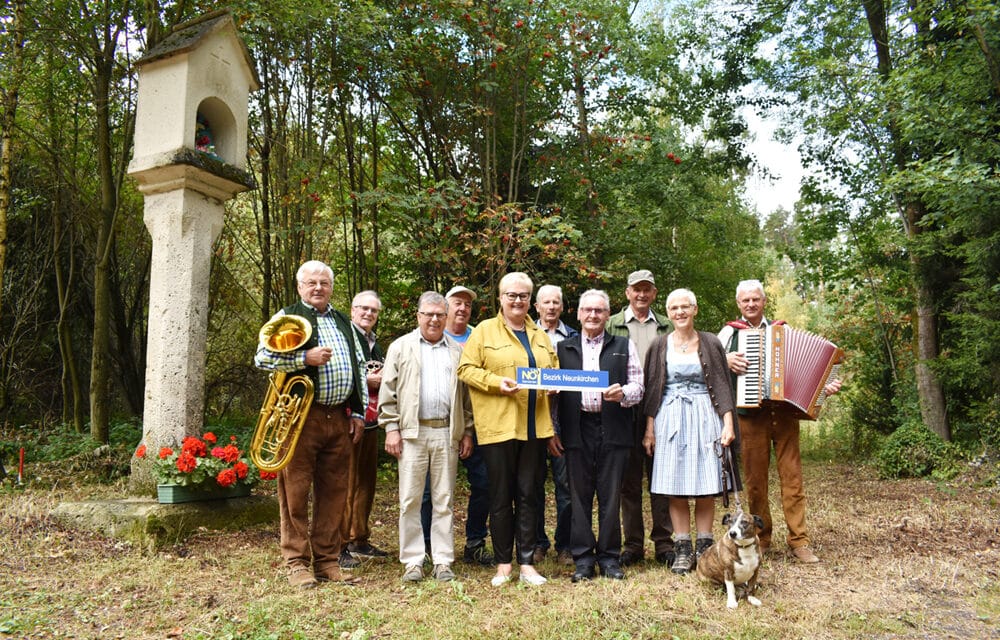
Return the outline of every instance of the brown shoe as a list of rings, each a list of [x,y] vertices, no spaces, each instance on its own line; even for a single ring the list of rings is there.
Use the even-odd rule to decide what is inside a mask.
[[[547,554],[547,550],[541,547],[536,546],[533,551],[532,557],[533,563],[536,565],[540,564],[544,561]]]
[[[820,563],[820,559],[815,555],[808,545],[792,548],[792,552],[795,558],[799,563],[808,564]]]
[[[295,567],[290,570],[288,579],[291,586],[303,589],[309,589],[313,588],[317,585],[317,581],[312,572],[307,567]]]
[[[558,551],[557,562],[558,564],[566,566],[574,566],[574,560],[572,555],[569,551],[565,549],[559,552]]]
[[[358,577],[344,575],[338,566],[334,566],[322,569],[317,569],[315,573],[315,580],[318,582],[338,582],[350,585],[356,584],[361,581]]]

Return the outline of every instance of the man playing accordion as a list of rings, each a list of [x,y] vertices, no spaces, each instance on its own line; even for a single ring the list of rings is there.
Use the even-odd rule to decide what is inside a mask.
[[[771,545],[772,521],[768,500],[768,473],[771,447],[773,443],[781,489],[782,508],[788,530],[787,543],[796,560],[803,563],[816,563],[820,561],[811,548],[805,524],[806,499],[803,486],[799,442],[799,424],[800,414],[791,404],[764,399],[758,408],[738,410],[740,427],[744,478],[750,513],[761,516],[765,524],[760,536],[761,550],[766,550]],[[729,323],[717,334],[727,350],[727,364],[735,377],[747,374],[749,362],[746,354],[737,350],[739,329],[762,329],[775,324],[763,315],[767,300],[760,280],[743,280],[736,287],[736,301],[742,315],[740,320]],[[840,390],[840,380],[834,380],[826,385],[824,391],[828,396]]]

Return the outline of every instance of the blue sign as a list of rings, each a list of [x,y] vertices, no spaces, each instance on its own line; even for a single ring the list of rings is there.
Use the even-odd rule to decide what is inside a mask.
[[[531,389],[546,389],[572,391],[602,391],[609,386],[609,377],[607,371],[588,371],[582,370],[518,367],[516,380],[519,387]]]

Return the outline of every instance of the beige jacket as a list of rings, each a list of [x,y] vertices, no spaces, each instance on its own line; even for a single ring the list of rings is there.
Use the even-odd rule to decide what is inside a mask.
[[[419,431],[419,412],[421,373],[421,336],[418,328],[393,342],[387,350],[378,402],[379,426],[389,432],[399,430],[403,440],[417,438]],[[471,403],[467,386],[455,376],[462,353],[462,346],[446,335],[445,338],[452,360],[452,375],[454,384],[451,402],[450,426],[452,439],[457,443],[465,435],[472,435],[474,426]]]

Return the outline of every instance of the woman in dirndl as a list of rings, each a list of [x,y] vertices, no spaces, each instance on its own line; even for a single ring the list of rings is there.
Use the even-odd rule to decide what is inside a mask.
[[[712,530],[715,513],[715,499],[726,492],[740,490],[736,464],[728,465],[723,476],[723,456],[726,447],[736,446],[737,434],[734,399],[724,347],[714,334],[695,330],[694,323],[698,310],[695,294],[686,288],[670,292],[666,302],[666,310],[674,330],[657,338],[647,352],[644,370],[646,394],[643,401],[643,411],[647,418],[643,445],[653,460],[650,492],[667,496],[675,543],[675,560],[670,570],[681,575],[692,570],[698,556],[713,544]],[[694,500],[694,513],[697,547],[692,549],[690,500]]]

